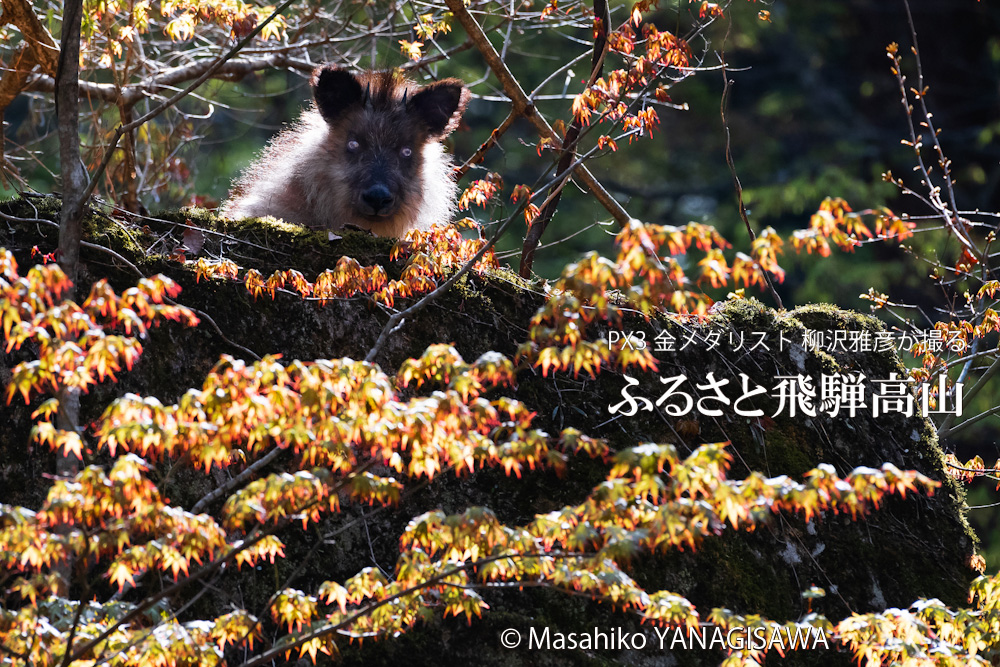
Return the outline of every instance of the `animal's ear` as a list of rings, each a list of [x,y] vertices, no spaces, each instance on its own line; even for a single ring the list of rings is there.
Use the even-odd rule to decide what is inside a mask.
[[[348,108],[362,103],[364,92],[360,82],[355,76],[345,69],[332,65],[324,65],[314,71],[310,82],[317,107],[323,118],[328,122],[335,122]]]
[[[469,92],[461,80],[452,78],[439,81],[421,88],[408,102],[408,108],[423,122],[432,138],[442,139],[456,129],[469,99]]]

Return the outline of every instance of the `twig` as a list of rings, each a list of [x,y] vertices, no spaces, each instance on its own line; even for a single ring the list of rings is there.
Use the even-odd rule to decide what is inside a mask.
[[[456,46],[445,50],[432,56],[426,56],[417,61],[409,61],[401,66],[400,69],[405,71],[410,70],[420,69],[439,61],[450,59],[452,55],[470,49],[474,45],[471,38]]]
[[[543,138],[547,138],[557,147],[561,147],[562,141],[548,123],[540,114],[530,100],[517,80],[504,63],[479,24],[466,8],[462,0],[445,0],[446,4],[459,21],[486,61],[488,66],[501,83],[505,92],[511,100],[515,112],[529,120]],[[595,197],[621,226],[626,226],[631,218],[625,210],[596,179],[586,166],[581,164],[574,170],[574,174],[581,184],[590,190]]]
[[[553,186],[548,197],[529,227],[522,246],[519,274],[522,278],[530,278],[535,252],[541,237],[553,216],[560,200],[563,189],[568,181],[569,176]],[[610,13],[606,0],[593,0],[594,15],[600,19],[599,27],[595,31],[591,63],[591,71],[587,84],[587,88],[593,85],[601,74],[608,47],[608,33],[610,21]],[[556,171],[558,173],[567,171],[573,159],[582,128],[582,121],[575,114],[563,140],[562,151]]]
[[[70,660],[72,652],[72,647],[78,631],[85,606],[86,606],[82,598],[77,603],[77,608],[75,611],[70,631],[66,643],[66,652],[61,663],[61,667],[68,667],[70,664]],[[90,588],[85,584],[86,588]]]
[[[1000,359],[995,359],[987,370],[980,377],[974,386],[964,393],[964,402],[970,402],[1000,370]],[[939,439],[952,435],[962,426],[973,420],[968,420],[962,424],[953,427],[952,425],[957,417],[954,413],[949,413],[938,428]]]
[[[915,58],[917,70],[918,91],[915,95],[920,103],[923,120],[930,134],[933,145],[937,153],[945,182],[945,186],[951,206],[950,212],[955,214],[959,222],[963,222],[957,213],[958,207],[956,200],[950,166],[951,162],[945,156],[937,132],[933,123],[933,117],[927,108],[925,97],[925,86],[921,59],[919,53],[917,34],[908,0],[904,0],[904,5],[913,43],[913,51]],[[925,169],[925,176],[929,175]],[[926,180],[929,187],[930,181]]]
[[[237,476],[230,479],[223,485],[215,489],[201,498],[191,509],[191,513],[198,513],[207,505],[241,484],[252,476],[259,470],[268,464],[272,461],[285,450],[279,447],[274,447],[272,450],[249,466]]]
[[[513,108],[503,122],[492,132],[487,140],[480,145],[476,152],[459,167],[455,169],[454,174],[456,180],[461,180],[473,165],[480,164],[484,159],[487,152],[493,147],[512,125],[515,120],[520,116]]]
[[[978,475],[984,475],[1000,473],[1000,469],[992,468],[985,468],[981,469],[971,468],[946,462],[946,466],[953,469]]]
[[[540,250],[553,247],[563,243],[595,227],[604,226],[610,223],[595,221],[587,225],[576,230],[560,239],[539,245],[535,250]],[[521,252],[517,249],[509,251],[501,252],[496,254],[498,259],[508,259],[517,255]]]
[[[501,236],[525,207],[526,202],[522,202],[518,209],[499,226],[486,244],[467,262],[444,282],[435,289],[406,309],[395,313],[390,317],[373,346],[365,357],[365,362],[373,362],[388,338],[393,333],[400,327],[407,317],[413,315],[427,307],[442,294],[448,290],[460,279],[494,246]]]
[[[731,173],[737,198],[739,214],[744,223],[752,244],[756,241],[756,236],[749,221],[742,195],[743,191],[736,169],[731,149],[730,131],[725,112],[729,91],[733,81],[728,78],[728,74],[725,68],[724,51],[722,52],[723,64],[722,72],[724,81],[724,87],[720,102],[720,114],[726,138],[726,161]],[[770,271],[759,263],[755,258],[751,257],[763,274],[773,299],[779,309],[783,309],[783,304],[774,286]]]
[[[914,124],[913,109],[908,100],[906,85],[906,78],[901,71],[901,60],[895,52],[888,54],[893,62],[893,70],[899,86],[902,104],[907,115],[908,127],[910,134],[910,144],[914,150],[920,175],[924,184],[929,188],[929,198],[923,200],[932,208],[937,211],[956,238],[968,253],[982,262],[983,258],[980,251],[964,229],[964,221],[955,213],[957,209],[950,173],[950,163],[944,156],[925,101],[926,88],[924,81],[916,34],[908,1],[903,0],[913,41],[912,51],[916,59],[918,89],[911,89],[912,94],[919,102],[923,118],[922,123],[930,133],[945,180],[945,188],[949,195],[950,207],[941,199],[941,187],[935,185],[931,176],[931,170],[926,164],[920,151],[923,135],[918,135]],[[896,184],[902,186],[901,182],[893,180]]]
[[[995,406],[987,410],[956,425],[946,429],[941,427],[938,434],[939,439],[952,436],[988,417],[995,415],[1000,413],[1000,406]],[[949,417],[955,414],[950,412]]]

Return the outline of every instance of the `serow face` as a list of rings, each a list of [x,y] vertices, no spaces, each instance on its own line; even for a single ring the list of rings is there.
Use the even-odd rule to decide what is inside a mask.
[[[316,70],[311,82],[317,109],[330,127],[330,159],[342,182],[348,186],[350,203],[356,214],[372,222],[391,218],[404,207],[420,205],[422,152],[426,144],[443,139],[455,128],[464,109],[468,93],[461,81],[449,78],[421,88],[390,71],[356,76],[345,70],[329,65]]]
[[[419,156],[415,155],[414,146],[421,139],[412,132],[402,133],[396,137],[388,136],[372,125],[382,125],[379,118],[373,118],[356,130],[348,131],[344,148],[344,158],[348,166],[347,179],[351,186],[353,204],[356,211],[365,217],[373,219],[389,217],[396,213],[402,203],[411,196],[412,185],[419,184]]]

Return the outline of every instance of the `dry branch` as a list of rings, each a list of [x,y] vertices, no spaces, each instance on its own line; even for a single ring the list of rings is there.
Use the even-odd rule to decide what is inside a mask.
[[[515,112],[529,120],[541,137],[548,139],[557,149],[562,147],[562,140],[535,107],[520,84],[507,67],[479,24],[466,8],[462,0],[445,0],[446,4],[459,21],[482,55],[490,69],[499,80],[506,94],[510,98]],[[595,197],[621,226],[626,225],[631,218],[624,209],[597,180],[585,165],[581,164],[574,169],[574,175],[583,186],[590,190]]]
[[[463,178],[472,166],[478,164],[482,163],[487,152],[498,143],[500,139],[512,125],[519,116],[516,110],[512,110],[501,124],[495,128],[487,140],[483,142],[474,154],[459,167],[455,169],[455,177],[457,181]]]
[[[559,182],[553,185],[547,198],[538,215],[530,226],[523,242],[519,272],[522,278],[530,278],[535,251],[539,244],[541,237],[552,218],[560,200],[562,191],[569,179],[563,177]],[[595,32],[591,63],[591,71],[587,84],[589,89],[601,75],[608,47],[608,33],[610,21],[610,14],[606,0],[593,0],[594,15],[600,19]],[[573,161],[576,154],[576,148],[583,126],[580,119],[576,115],[566,133],[561,155],[556,170],[557,175],[566,173]]]
[[[80,95],[85,98],[98,99],[113,104],[129,107],[146,98],[168,91],[174,91],[178,85],[197,78],[217,64],[217,59],[200,61],[187,65],[170,68],[150,76],[137,83],[125,86],[121,91],[113,84],[108,84],[80,81]],[[288,55],[282,53],[256,58],[243,58],[231,60],[216,68],[211,77],[237,80],[257,71],[282,67],[289,63]],[[55,91],[55,81],[51,76],[37,75],[32,77],[26,89],[30,91],[51,93]]]
[[[24,40],[10,62],[5,64],[5,71],[0,81],[0,129],[2,129],[3,111],[25,88],[32,71],[38,66],[47,74],[54,77],[57,69],[59,49],[52,36],[41,23],[27,0],[2,0],[3,15],[0,19],[0,25],[12,24],[18,28]],[[0,138],[0,156],[3,156],[3,140]]]

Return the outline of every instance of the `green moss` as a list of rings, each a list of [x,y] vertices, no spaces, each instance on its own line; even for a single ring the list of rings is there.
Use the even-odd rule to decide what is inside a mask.
[[[839,329],[875,332],[885,329],[882,323],[874,317],[852,311],[847,311],[830,304],[811,304],[794,309],[796,310],[790,315],[807,327],[813,329]]]
[[[761,331],[768,331],[773,330],[776,317],[774,312],[755,298],[746,299],[732,299],[722,302],[718,310],[713,314],[712,321],[721,321],[730,324],[735,327]]]

